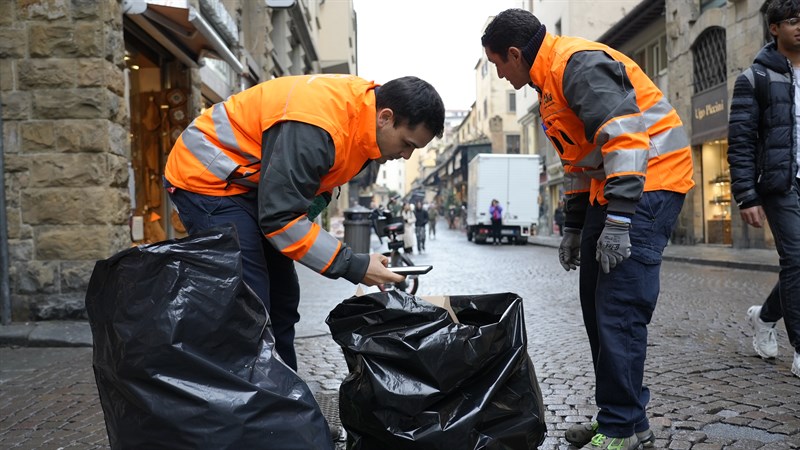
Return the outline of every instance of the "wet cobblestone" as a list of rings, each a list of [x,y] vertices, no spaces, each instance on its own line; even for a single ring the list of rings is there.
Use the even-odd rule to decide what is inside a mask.
[[[648,411],[659,449],[716,450],[751,449],[800,449],[800,380],[790,374],[792,352],[782,323],[777,326],[780,355],[773,361],[763,361],[754,354],[744,314],[750,305],[761,303],[778,276],[773,272],[664,261],[660,300],[651,324],[645,382],[650,386],[652,397]],[[566,273],[557,262],[556,249],[543,246],[492,246],[469,243],[462,233],[443,229],[434,240],[428,240],[426,253],[411,256],[417,263],[434,265],[434,270],[422,277],[418,295],[514,292],[523,297],[530,356],[534,363],[544,399],[549,432],[542,449],[563,450],[571,448],[563,439],[565,429],[593,416],[594,377],[577,296],[577,272]],[[0,448],[84,449],[107,448],[108,443],[91,367],[91,348],[0,348]],[[346,281],[328,280],[299,267],[303,290],[301,322],[298,326],[297,348],[300,374],[323,404],[336,396],[347,369],[340,349],[327,333],[324,317],[338,302],[354,293],[355,287]]]

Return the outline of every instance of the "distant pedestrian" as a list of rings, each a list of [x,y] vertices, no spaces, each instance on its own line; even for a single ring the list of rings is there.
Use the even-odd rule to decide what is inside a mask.
[[[454,206],[450,205],[448,212],[448,221],[449,229],[455,229],[456,227],[456,220],[457,214]]]
[[[490,205],[489,212],[492,228],[493,245],[500,245],[502,237],[502,225],[503,209],[498,200],[493,198]]]
[[[429,220],[429,213],[423,206],[421,202],[418,202],[414,210],[416,220],[415,227],[417,245],[417,249],[420,253],[425,250],[426,234],[426,226]]]
[[[414,205],[410,203],[404,203],[402,211],[402,215],[404,226],[403,239],[404,247],[404,251],[409,254],[413,253],[414,248],[416,244],[416,231],[415,226],[416,220],[416,216],[414,212]]]
[[[759,229],[767,221],[773,234],[781,268],[778,281],[763,304],[750,307],[746,317],[754,331],[753,348],[764,359],[775,358],[779,352],[774,328],[777,321],[783,317],[790,343],[795,351],[791,372],[800,378],[800,0],[773,0],[768,6],[766,14],[772,41],[759,51],[752,66],[745,70],[736,80],[732,98],[729,123],[728,154],[732,184],[731,189],[744,222]]]
[[[559,201],[558,205],[554,212],[554,221],[559,231],[559,235],[563,237],[563,230],[565,218],[564,205],[563,199],[562,201]]]
[[[438,216],[439,216],[438,207],[436,204],[431,204],[428,209],[429,219],[428,227],[429,235],[434,241],[436,237],[436,227]]]

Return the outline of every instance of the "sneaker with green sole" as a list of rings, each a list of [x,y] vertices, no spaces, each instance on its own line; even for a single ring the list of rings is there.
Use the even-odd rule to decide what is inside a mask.
[[[574,425],[567,430],[565,434],[565,439],[574,446],[580,448],[588,444],[597,433],[599,425],[597,421]],[[655,448],[655,437],[653,432],[649,429],[637,433],[636,435],[643,448]]]
[[[601,433],[596,433],[589,443],[581,448],[589,450],[596,450],[600,449],[609,450],[636,450],[640,449],[640,443],[638,438],[635,433],[633,436],[622,438],[612,437],[608,437]]]

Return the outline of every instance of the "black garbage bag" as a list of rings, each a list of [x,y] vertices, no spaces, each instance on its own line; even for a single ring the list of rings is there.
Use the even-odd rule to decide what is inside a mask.
[[[493,449],[514,450],[538,448],[546,434],[542,396],[527,349],[521,297],[511,293],[450,297],[450,303],[460,323],[453,322],[446,310],[400,291],[390,291],[349,298],[335,307],[326,320],[334,339],[343,349],[349,373],[341,385],[339,403],[341,423],[348,432],[348,450],[436,449],[449,450]]]
[[[333,449],[333,442],[325,419],[308,386],[274,352],[274,339],[263,303],[242,280],[241,255],[235,230],[231,225],[181,239],[128,249],[96,264],[87,290],[86,303],[94,342],[93,367],[112,449]]]

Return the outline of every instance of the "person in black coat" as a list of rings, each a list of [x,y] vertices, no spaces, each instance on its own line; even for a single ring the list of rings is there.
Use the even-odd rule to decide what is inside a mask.
[[[779,281],[763,304],[750,307],[746,317],[754,330],[753,347],[762,358],[774,358],[779,354],[774,328],[778,320],[783,318],[794,353],[792,372],[800,378],[800,150],[800,22],[800,0],[772,0],[766,12],[770,32],[775,40],[759,51],[752,66],[739,75],[735,83],[730,112],[728,161],[731,173],[731,189],[743,221],[760,229],[766,221],[771,229],[780,258]]]
[[[429,221],[429,214],[427,210],[420,201],[418,202],[414,211],[416,218],[415,228],[417,240],[417,249],[419,253],[425,250],[426,232],[426,226]]]

